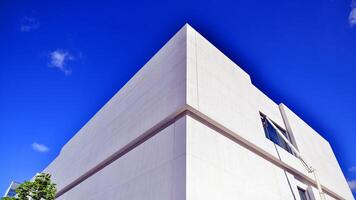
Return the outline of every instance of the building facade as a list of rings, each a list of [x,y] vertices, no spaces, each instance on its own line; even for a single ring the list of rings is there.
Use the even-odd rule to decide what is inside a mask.
[[[52,174],[53,181],[58,185],[58,200],[84,200],[104,199],[127,200],[234,200],[238,199],[297,200],[319,200],[320,196],[317,187],[317,182],[313,175],[307,171],[305,167],[283,138],[284,136],[300,153],[306,162],[317,169],[319,181],[327,199],[354,199],[329,143],[284,104],[277,104],[254,86],[249,75],[217,49],[189,25],[185,25],[160,51],[153,56],[131,80],[102,108],[92,118],[62,149],[59,156],[43,171]]]
[[[16,191],[15,191],[16,189],[20,184],[16,182],[12,181],[10,185],[6,191],[3,197],[15,197],[16,195]]]

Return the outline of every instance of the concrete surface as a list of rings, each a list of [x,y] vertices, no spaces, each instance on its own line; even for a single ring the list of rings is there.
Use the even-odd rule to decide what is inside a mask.
[[[54,180],[58,185],[60,200],[95,199],[123,199],[127,200],[144,199],[192,199],[196,200],[235,199],[300,199],[297,188],[307,190],[312,199],[319,200],[314,179],[303,167],[297,158],[266,138],[260,117],[261,112],[293,135],[293,142],[308,162],[318,170],[321,183],[327,194],[327,199],[354,199],[331,148],[330,144],[283,104],[278,105],[252,84],[250,76],[191,27],[186,24],[81,130],[65,145],[59,155],[44,171],[52,174]]]

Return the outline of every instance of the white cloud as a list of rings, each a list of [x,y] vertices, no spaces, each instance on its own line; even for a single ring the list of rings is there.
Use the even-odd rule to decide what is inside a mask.
[[[356,7],[352,8],[352,9],[349,15],[349,19],[348,17],[350,25],[352,26],[356,25]]]
[[[27,32],[35,30],[39,28],[40,26],[40,24],[38,20],[32,17],[26,17],[22,19],[21,22],[20,30],[23,32]]]
[[[49,151],[49,148],[46,146],[42,144],[35,142],[33,143],[32,144],[32,148],[37,151],[40,152],[45,152]]]
[[[348,184],[350,188],[352,191],[356,191],[356,180],[351,180],[347,182],[349,183]]]
[[[352,166],[354,167],[351,167],[347,170],[350,172],[356,172],[356,166]]]
[[[356,1],[354,0],[352,0],[350,7],[351,5],[351,11],[348,18],[350,26],[353,27],[355,24],[356,26]]]
[[[50,52],[50,66],[58,69],[64,73],[65,75],[69,75],[71,74],[71,70],[67,68],[67,62],[75,59],[68,51],[65,51],[57,49],[57,50]]]

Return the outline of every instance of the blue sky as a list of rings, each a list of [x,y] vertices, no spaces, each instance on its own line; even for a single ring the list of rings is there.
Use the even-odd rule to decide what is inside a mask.
[[[265,1],[222,1],[126,1],[28,1],[4,0],[0,3],[0,104],[1,108],[0,123],[0,158],[2,162],[0,172],[0,193],[5,190],[11,180],[23,181],[32,177],[36,172],[40,171],[54,159],[62,147],[159,49],[167,40],[187,22],[251,75],[253,83],[276,102],[283,102],[287,105],[330,142],[345,175],[356,191],[356,45],[356,2],[335,0]]]

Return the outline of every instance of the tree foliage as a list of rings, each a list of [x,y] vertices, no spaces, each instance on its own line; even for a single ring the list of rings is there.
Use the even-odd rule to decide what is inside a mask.
[[[2,200],[54,200],[55,198],[56,190],[56,186],[55,184],[51,182],[51,175],[49,174],[43,173],[38,173],[33,181],[26,181],[17,187],[16,192],[16,197],[3,197]]]

